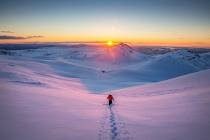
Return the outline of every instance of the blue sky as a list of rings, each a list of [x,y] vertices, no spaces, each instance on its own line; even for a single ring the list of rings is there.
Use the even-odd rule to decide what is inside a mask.
[[[13,32],[15,33],[7,36],[44,36],[44,38],[35,38],[39,41],[79,41],[108,40],[110,39],[120,41],[147,42],[163,42],[167,43],[175,42],[180,39],[184,42],[194,42],[208,44],[208,40],[210,37],[210,1],[206,0],[105,0],[45,0],[0,0],[0,30],[4,31],[5,30]],[[2,31],[1,35],[6,35]]]

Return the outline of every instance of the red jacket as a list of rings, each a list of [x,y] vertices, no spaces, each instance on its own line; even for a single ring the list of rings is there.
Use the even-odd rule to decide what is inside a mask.
[[[112,95],[108,95],[107,98],[109,100],[113,100],[114,99]]]

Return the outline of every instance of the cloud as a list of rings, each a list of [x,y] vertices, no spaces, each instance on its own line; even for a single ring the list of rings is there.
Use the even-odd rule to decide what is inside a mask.
[[[37,35],[35,36],[31,36],[25,37],[25,39],[38,38],[43,38],[45,36]]]
[[[14,32],[7,30],[1,30],[0,32],[5,33],[14,33]]]
[[[0,40],[6,40],[9,39],[7,40],[12,39],[26,39],[23,37],[17,36],[13,36],[1,35],[0,38]]]
[[[25,37],[19,36],[12,36],[4,35],[0,35],[0,40],[18,40],[25,39],[38,38],[42,38],[44,37],[39,35],[37,36],[29,36]]]

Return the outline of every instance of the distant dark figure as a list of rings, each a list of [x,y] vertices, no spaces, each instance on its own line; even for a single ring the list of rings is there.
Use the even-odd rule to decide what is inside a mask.
[[[104,73],[107,71],[103,70],[100,72]]]
[[[115,99],[113,97],[110,93],[107,97],[109,105],[109,106],[112,105],[112,101]]]

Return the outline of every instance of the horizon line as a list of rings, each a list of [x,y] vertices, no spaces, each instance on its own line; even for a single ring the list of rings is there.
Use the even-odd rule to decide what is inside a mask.
[[[113,41],[114,44],[118,44],[123,43],[131,45],[137,47],[167,47],[184,48],[205,48],[210,49],[210,45],[193,45],[185,44],[187,45],[177,44],[151,44],[137,43],[137,42],[135,43],[127,42]],[[101,44],[105,44],[108,42],[106,41],[61,41],[45,42],[35,41],[37,42],[12,42],[8,43],[0,42],[0,45],[13,45],[30,44],[36,45],[41,44],[62,44],[67,45],[67,43],[70,44],[96,44],[94,45]]]

